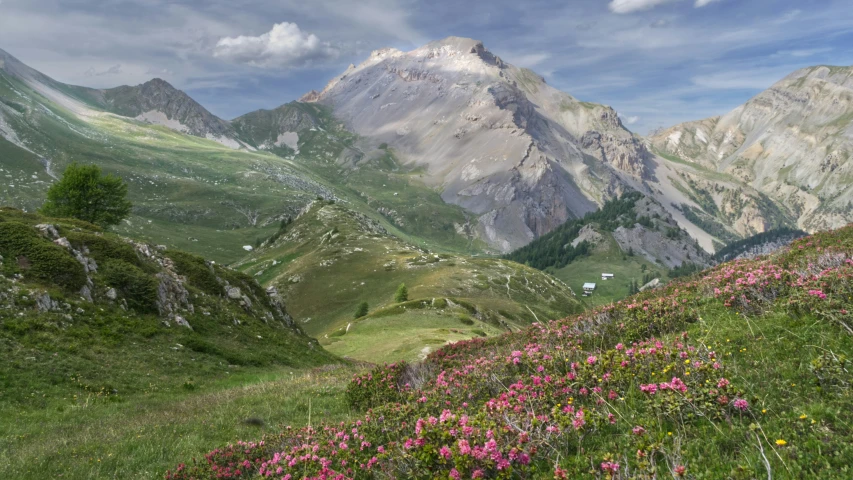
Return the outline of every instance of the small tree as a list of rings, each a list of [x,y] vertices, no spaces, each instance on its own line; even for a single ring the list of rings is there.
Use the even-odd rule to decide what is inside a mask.
[[[128,186],[121,178],[111,175],[103,175],[100,167],[93,165],[79,165],[73,162],[65,171],[60,181],[53,184],[47,191],[47,198],[40,211],[45,215],[57,217],[72,217],[105,227],[116,225],[130,214],[132,203],[126,199]]]
[[[408,300],[408,291],[405,283],[401,283],[396,292],[394,298],[395,302],[399,303],[404,302]]]
[[[368,314],[369,308],[368,302],[364,301],[363,300],[358,306],[353,318],[357,319],[365,316]]]

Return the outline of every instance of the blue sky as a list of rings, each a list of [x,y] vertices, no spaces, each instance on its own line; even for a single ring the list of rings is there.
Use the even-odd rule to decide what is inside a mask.
[[[141,83],[155,76],[166,79],[220,116],[230,118],[260,108],[272,108],[321,87],[350,63],[359,63],[374,49],[389,46],[405,50],[451,35],[477,38],[506,61],[538,71],[551,84],[583,100],[608,104],[616,108],[629,128],[643,134],[655,128],[727,112],[797,68],[818,64],[853,65],[853,7],[850,0],[513,0],[470,1],[366,0],[0,0],[0,46],[26,63],[63,82],[98,87]]]

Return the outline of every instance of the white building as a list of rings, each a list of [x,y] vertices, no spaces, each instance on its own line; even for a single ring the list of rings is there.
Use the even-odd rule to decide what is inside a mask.
[[[604,281],[614,279],[614,274],[610,273],[602,273],[601,275],[601,279]]]
[[[596,284],[594,283],[584,283],[583,287],[584,295],[585,296],[590,295],[596,288]]]

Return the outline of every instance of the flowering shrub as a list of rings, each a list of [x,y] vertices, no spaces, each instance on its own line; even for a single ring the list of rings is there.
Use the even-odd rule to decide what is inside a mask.
[[[242,443],[213,451],[202,460],[167,473],[167,479],[212,478],[338,479],[355,478],[575,478],[583,473],[599,478],[631,478],[690,477],[691,467],[680,454],[680,432],[709,427],[749,432],[766,410],[753,407],[761,398],[749,395],[726,359],[701,338],[692,338],[685,328],[701,320],[700,310],[711,304],[742,317],[780,308],[793,313],[802,312],[847,327],[853,271],[853,244],[848,240],[821,246],[833,233],[797,241],[790,250],[776,257],[729,263],[656,292],[647,292],[576,317],[543,323],[496,339],[476,339],[449,345],[431,354],[425,363],[431,373],[425,383],[416,385],[406,381],[410,366],[403,363],[382,366],[354,378],[347,391],[347,399],[354,408],[369,409],[359,421],[318,428],[291,429],[253,444]],[[823,356],[813,362],[811,371],[822,385],[849,387],[846,357]],[[617,453],[605,450],[603,445],[617,446]],[[790,448],[780,440],[773,446]]]
[[[346,391],[347,402],[353,407],[360,409],[366,409],[385,404],[398,402],[405,399],[405,393],[412,388],[407,385],[400,385],[402,377],[408,366],[407,362],[400,362],[382,367],[361,375],[354,376]]]

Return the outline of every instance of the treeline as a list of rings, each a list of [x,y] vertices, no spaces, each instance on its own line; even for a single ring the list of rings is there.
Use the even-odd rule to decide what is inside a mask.
[[[642,198],[642,194],[638,192],[629,192],[619,198],[606,202],[601,209],[587,214],[583,218],[568,221],[554,230],[527,245],[508,254],[503,257],[542,270],[548,267],[561,268],[578,258],[590,253],[592,246],[585,240],[574,247],[570,243],[576,239],[584,226],[591,223],[597,223],[603,231],[615,231],[619,226],[632,227],[636,221],[636,214],[634,208],[636,201]]]
[[[668,276],[672,279],[689,276],[703,270],[705,268],[694,263],[683,262],[680,266],[669,269]]]
[[[715,253],[714,258],[717,262],[723,262],[731,260],[755,247],[770,243],[778,242],[787,244],[794,240],[809,235],[802,230],[785,227],[775,229],[769,230],[729,244]]]

